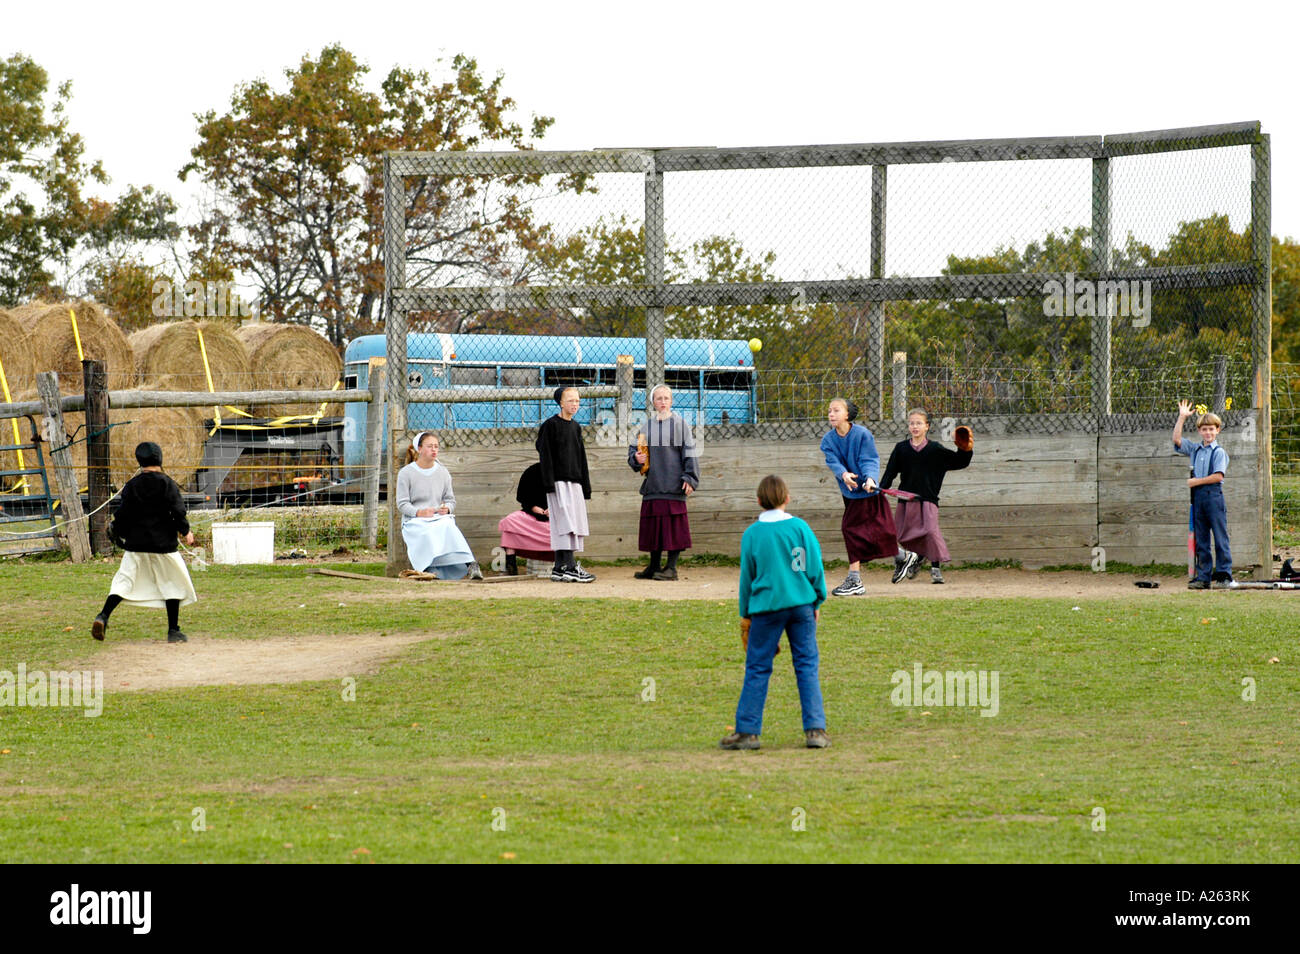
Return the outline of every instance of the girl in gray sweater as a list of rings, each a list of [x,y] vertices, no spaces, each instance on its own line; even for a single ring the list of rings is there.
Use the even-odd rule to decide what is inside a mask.
[[[397,507],[402,516],[402,533],[413,569],[433,573],[443,579],[460,579],[468,575],[474,579],[482,579],[482,574],[463,535],[454,521],[455,500],[450,473],[437,460],[440,447],[439,439],[432,432],[420,432],[407,452],[407,463],[397,474]]]

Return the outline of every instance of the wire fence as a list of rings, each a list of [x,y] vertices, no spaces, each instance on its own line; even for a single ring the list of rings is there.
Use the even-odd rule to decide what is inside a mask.
[[[1116,415],[1172,416],[1180,398],[1231,412],[1259,407],[1270,395],[1254,391],[1268,353],[1269,143],[1256,122],[1119,136],[743,149],[604,150],[576,153],[393,153],[385,158],[383,335],[357,336],[339,353],[318,334],[266,348],[271,329],[223,331],[219,322],[189,322],[175,352],[162,348],[162,332],[133,335],[135,385],[197,391],[254,388],[369,388],[376,358],[386,361],[386,435],[432,428],[467,444],[518,444],[556,409],[547,399],[410,403],[411,390],[444,388],[481,398],[508,388],[606,387],[615,383],[620,355],[632,361],[631,408],[644,412],[649,388],[662,381],[675,388],[674,408],[699,428],[761,425],[776,439],[801,437],[823,420],[831,397],[851,397],[867,421],[892,421],[915,405],[946,417],[1006,418],[1018,433],[1094,432]],[[168,467],[206,504],[345,503],[367,472],[362,453],[366,405],[330,403],[113,412],[113,486],[120,486],[132,465],[128,450],[144,432],[163,443]],[[1274,469],[1296,472],[1296,375],[1274,370]],[[584,399],[578,422],[607,431],[615,421],[613,398]],[[246,364],[220,367],[218,342],[229,332],[239,336]],[[257,361],[258,349],[287,357],[274,371]],[[70,412],[66,426],[78,457],[78,416]],[[17,400],[31,386],[20,374],[10,382]]]

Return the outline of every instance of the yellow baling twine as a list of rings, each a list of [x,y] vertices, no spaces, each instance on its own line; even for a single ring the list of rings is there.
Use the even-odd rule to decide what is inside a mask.
[[[2,361],[0,361],[0,386],[6,403],[12,403],[12,397]],[[22,444],[17,418],[12,418],[11,423],[14,442],[17,446]],[[15,485],[15,489],[21,486],[24,497],[30,494],[27,476],[23,475]],[[17,452],[18,470],[26,470],[23,451],[19,448]]]
[[[69,313],[71,321],[71,325],[74,336],[79,361],[84,361],[84,355],[75,313],[73,309],[69,307]]]

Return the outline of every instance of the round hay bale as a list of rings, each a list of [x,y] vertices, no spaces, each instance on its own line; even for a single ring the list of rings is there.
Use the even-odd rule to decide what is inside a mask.
[[[106,316],[97,304],[87,301],[72,301],[53,305],[31,305],[18,308],[13,311],[26,330],[35,372],[54,371],[58,373],[62,393],[80,393],[83,389],[83,378],[69,311],[75,311],[78,331],[84,356],[105,362],[109,390],[129,389],[135,382],[135,363],[132,351],[126,337],[114,321]]]
[[[128,340],[133,349],[140,386],[165,390],[206,391],[208,386],[203,364],[203,353],[206,353],[214,391],[246,390],[251,386],[251,366],[246,348],[229,324],[215,321],[199,322],[186,320],[152,325],[131,334]],[[199,340],[200,331],[203,339],[202,349]]]
[[[143,441],[153,441],[161,447],[163,454],[163,469],[183,490],[187,489],[203,457],[203,449],[207,434],[203,424],[203,410],[198,408],[127,408],[110,410],[110,477],[114,487],[121,488],[139,469],[134,453],[135,447]]]
[[[343,365],[337,349],[320,335],[305,326],[270,323],[257,323],[240,326],[235,333],[248,349],[254,388],[280,390],[307,389],[330,389],[340,380]],[[252,409],[254,414],[269,418],[291,415],[316,415],[320,409],[320,404],[290,404],[286,405],[256,406]],[[342,416],[342,403],[332,402],[326,405],[323,417]]]
[[[35,387],[35,382],[31,351],[26,339],[25,330],[19,320],[10,313],[0,309],[0,361],[11,396]],[[11,444],[12,438],[11,434],[9,440],[0,440],[0,444]],[[0,390],[0,401],[4,400],[3,394]]]
[[[207,432],[204,424],[205,408],[124,408],[109,410],[109,456],[110,482],[119,489],[139,470],[133,452],[138,443],[151,439],[163,449],[164,470],[185,490],[202,461]],[[66,411],[63,415],[66,438],[72,442],[68,449],[79,486],[84,490],[88,485],[87,458],[87,434],[84,412]],[[41,449],[47,478],[52,493],[57,494],[57,485],[52,467],[51,444],[43,443]],[[3,452],[0,456],[0,470],[17,469],[17,452]],[[31,438],[26,418],[20,418],[20,434],[24,442]],[[44,437],[44,415],[35,415],[38,432]],[[3,424],[8,444],[12,439],[12,426],[6,420]],[[15,398],[24,401],[39,399],[34,391]],[[32,488],[40,490],[40,477],[32,475]],[[27,468],[35,465],[29,454],[24,454]]]

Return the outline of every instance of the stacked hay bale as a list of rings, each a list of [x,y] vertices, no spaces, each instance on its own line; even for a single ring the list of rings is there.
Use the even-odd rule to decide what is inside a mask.
[[[336,348],[320,335],[305,326],[267,323],[243,325],[235,332],[248,350],[254,388],[279,390],[330,389],[341,379],[342,361]],[[321,404],[299,404],[255,406],[252,413],[269,418],[296,415],[314,416],[321,413]],[[323,417],[342,416],[342,403],[332,402],[325,406]]]
[[[109,461],[111,483],[119,489],[136,473],[138,467],[134,454],[135,447],[143,441],[153,441],[161,447],[163,454],[163,469],[183,490],[187,489],[202,461],[206,436],[203,420],[207,412],[201,408],[179,407],[111,409],[109,413],[110,424]],[[80,446],[83,462],[85,457],[84,445]]]
[[[205,351],[214,391],[244,390],[251,386],[250,364],[247,350],[229,323],[213,321],[199,322],[184,320],[153,325],[133,333],[128,340],[134,352],[136,370],[142,386],[167,390],[208,391],[203,359]]]
[[[106,366],[109,390],[127,389],[134,385],[136,376],[134,355],[126,337],[115,322],[94,302],[72,301],[53,305],[40,302],[14,309],[10,312],[23,325],[35,372],[53,371],[58,373],[61,392],[65,394],[81,393],[83,389],[83,374],[76,342],[79,335],[83,356],[103,361]],[[76,335],[71,320],[72,312],[76,318]]]
[[[35,381],[31,350],[26,338],[25,330],[21,322],[9,312],[0,310],[0,361],[11,396],[35,388]],[[0,400],[3,400],[3,392],[0,392]]]
[[[137,373],[142,386],[166,390],[209,391],[203,358],[205,352],[213,391],[236,391],[249,389],[252,385],[251,367],[246,348],[229,323],[213,321],[199,322],[185,320],[154,325],[134,333],[128,338],[135,355]],[[212,408],[203,408],[201,417],[207,418],[213,415]],[[221,411],[222,418],[237,416]]]
[[[22,395],[33,389],[35,382],[30,350],[26,342],[25,332],[20,322],[8,312],[0,310],[0,363],[10,396],[15,402]],[[13,419],[0,419],[0,446],[15,444]],[[0,451],[0,471],[19,470],[17,454],[11,451]],[[31,439],[30,426],[25,419],[17,419],[19,441],[25,442]],[[0,493],[17,484],[18,478],[0,476]],[[0,402],[4,401],[4,391],[0,388]],[[30,461],[24,460],[24,464],[30,467]]]

